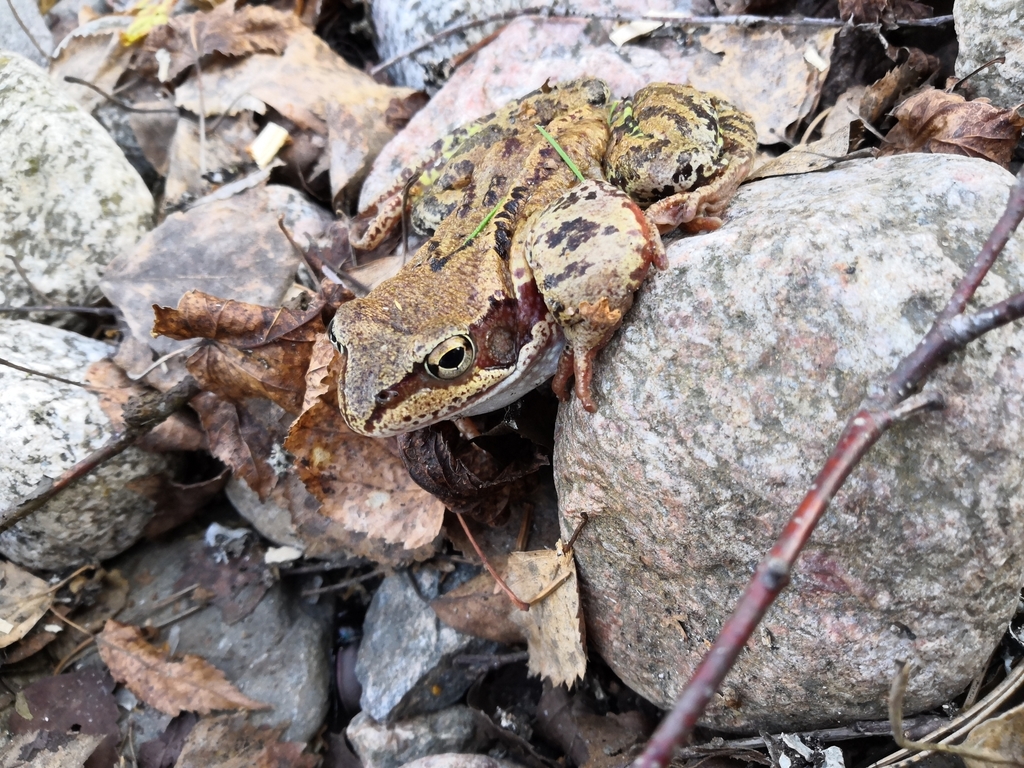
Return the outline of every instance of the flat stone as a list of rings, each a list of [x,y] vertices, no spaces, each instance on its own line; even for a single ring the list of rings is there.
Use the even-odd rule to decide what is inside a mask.
[[[85,304],[94,294],[105,266],[123,251],[131,247],[152,226],[153,200],[143,181],[104,128],[78,106],[41,68],[16,54],[0,53],[0,129],[5,137],[17,137],[17,141],[5,141],[5,151],[0,154],[0,282],[0,303],[14,305],[39,304],[42,299],[34,294],[17,271],[13,259],[17,260],[33,285],[53,304]]]
[[[478,724],[477,715],[468,707],[459,705],[387,725],[378,723],[365,712],[358,714],[346,728],[346,735],[365,768],[398,768],[414,760],[428,756],[457,752],[472,752],[486,747],[491,740]]]
[[[969,86],[980,96],[989,98],[996,105],[1008,108],[1018,106],[1024,99],[1024,7],[1016,0],[957,0],[953,7],[954,20],[959,46],[955,69],[957,77],[964,77],[995,58],[1006,57],[1004,62],[990,65],[970,78]]]
[[[155,509],[155,502],[132,487],[132,483],[169,469],[165,456],[130,447],[57,495],[38,510],[0,535],[0,552],[23,566],[47,570],[60,570],[106,559],[125,550],[138,539]],[[95,394],[85,388],[0,366],[0,386],[4,404],[0,411],[0,510],[16,506],[41,486],[47,484],[102,446],[116,433]],[[0,320],[0,357],[13,363],[72,381],[83,381],[88,366],[113,354],[112,346],[68,331],[23,320]]]
[[[763,180],[742,187],[719,231],[677,240],[668,246],[669,269],[650,278],[616,339],[600,355],[595,375],[596,414],[586,414],[575,399],[559,411],[554,462],[565,536],[586,512],[591,519],[575,546],[590,644],[632,688],[663,708],[671,705],[734,606],[743,587],[812,483],[847,419],[924,335],[1005,206],[1013,176],[990,162],[946,155],[916,154],[849,162],[828,172]],[[839,491],[795,568],[792,583],[772,608],[705,714],[704,723],[726,730],[790,730],[885,718],[887,695],[897,660],[917,660],[906,701],[907,714],[940,705],[962,691],[983,667],[1013,614],[1024,573],[1024,463],[1024,329],[1019,323],[994,331],[953,356],[925,385],[945,395],[945,410],[912,417],[886,433]],[[992,303],[1024,288],[1024,240],[1017,234],[982,285],[975,307]]]
[[[415,576],[411,569],[386,577],[374,595],[364,621],[363,635],[355,670],[363,689],[360,701],[363,710],[377,722],[389,722],[445,708],[459,700],[478,674],[470,668],[454,666],[453,661],[457,655],[493,652],[499,644],[465,635],[442,623],[429,605],[429,601],[439,595],[439,572],[423,566]]]

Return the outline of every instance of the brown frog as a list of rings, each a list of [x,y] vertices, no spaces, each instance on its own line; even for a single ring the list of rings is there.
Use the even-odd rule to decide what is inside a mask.
[[[564,400],[570,378],[575,377],[575,392],[588,410],[596,410],[590,389],[594,356],[609,342],[651,266],[666,267],[660,233],[681,226],[693,232],[718,228],[719,216],[750,169],[757,139],[751,117],[721,99],[688,86],[654,83],[618,105],[611,105],[607,84],[596,78],[544,87],[455,132],[435,146],[437,158],[409,175],[412,180],[382,197],[357,220],[352,241],[356,248],[374,248],[400,224],[405,201],[410,201],[412,227],[432,235],[397,275],[340,308],[327,332],[342,356],[338,404],[352,430],[370,436],[389,436],[450,418],[487,412],[509,404],[554,375],[553,388]]]

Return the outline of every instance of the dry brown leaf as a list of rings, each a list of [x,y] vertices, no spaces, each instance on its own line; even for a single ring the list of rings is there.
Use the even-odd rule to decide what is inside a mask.
[[[148,35],[143,47],[150,54],[164,48],[171,56],[167,77],[171,81],[183,71],[195,63],[197,52],[193,45],[193,35],[198,44],[200,57],[215,52],[228,56],[238,57],[256,53],[283,53],[292,34],[303,27],[294,14],[279,11],[265,5],[246,5],[236,11],[234,0],[228,0],[209,12],[179,15],[171,19],[169,23],[156,29]]]
[[[8,742],[0,746],[0,768],[82,768],[104,739],[104,735],[77,733],[58,733],[50,731],[37,731],[16,735]]]
[[[515,552],[510,554],[505,579],[510,588],[523,600],[531,604],[529,612],[515,611],[510,614],[513,621],[521,627],[527,636],[530,673],[550,679],[555,687],[564,683],[571,689],[577,678],[582,678],[586,670],[586,650],[583,643],[583,626],[580,612],[578,580],[572,551],[563,549],[562,541],[558,541],[554,551]]]
[[[510,617],[510,613],[518,611],[503,592],[496,592],[494,579],[487,573],[482,573],[442,596],[431,600],[430,605],[438,617],[447,625],[463,633],[508,644],[525,643],[527,638],[522,628]],[[490,557],[491,564],[500,572],[504,570],[501,557]]]
[[[860,102],[859,115],[870,125],[877,126],[880,120],[908,93],[936,73],[940,65],[938,59],[916,48],[901,48],[894,56],[905,59],[881,78],[867,88]]]
[[[329,340],[326,334],[321,334],[314,343],[305,377],[305,393],[302,408],[303,412],[313,406],[321,396],[326,394],[331,389],[330,366],[337,356],[337,352]]]
[[[315,755],[303,754],[305,745],[298,742],[279,742],[284,727],[255,726],[245,721],[244,717],[236,715],[226,715],[218,717],[201,719],[191,730],[175,764],[175,768],[315,768],[319,761]]]
[[[263,114],[267,104],[303,129],[310,129],[327,138],[327,105],[333,103],[346,105],[354,115],[370,114],[379,117],[380,129],[393,133],[385,124],[384,117],[392,99],[408,97],[412,89],[385,86],[348,64],[309,29],[295,30],[281,56],[258,53],[241,62],[211,62],[202,72],[203,97],[202,103],[207,115],[233,114],[249,109]],[[201,112],[198,85],[193,77],[176,89],[176,104],[194,114]],[[245,94],[246,98],[237,101],[239,94]]]
[[[0,562],[0,648],[5,648],[25,636],[42,617],[53,603],[53,596],[46,582],[11,562]]]
[[[272,184],[222,200],[207,203],[180,214],[172,214],[142,238],[135,247],[112,261],[100,284],[106,296],[123,312],[133,337],[162,355],[179,350],[188,342],[178,342],[165,337],[152,338],[153,305],[175,306],[185,293],[196,290],[262,306],[279,306],[294,283],[298,258],[277,222],[283,213],[285,226],[299,242],[320,236],[331,219],[329,213],[309,204],[299,192]]]
[[[778,157],[772,159],[755,169],[748,177],[748,181],[776,176],[801,174],[826,169],[839,162],[848,154],[850,142],[850,125],[848,122],[845,127],[828,136],[816,141],[795,146]]]
[[[130,18],[111,15],[106,15],[78,27],[73,32],[61,45],[49,68],[51,79],[63,83],[67,91],[88,114],[105,102],[105,98],[95,90],[79,84],[66,83],[63,77],[70,76],[91,83],[104,92],[111,93],[119,79],[129,65],[133,51],[130,47],[121,45],[120,34],[130,23]]]
[[[1021,137],[1024,119],[1016,109],[1002,109],[983,100],[967,101],[960,95],[929,88],[909,97],[893,112],[899,122],[887,135],[879,151],[880,156],[912,152],[945,153],[983,158],[1007,167],[1014,149]]]
[[[254,399],[238,403],[232,403],[210,392],[202,392],[189,403],[199,416],[207,435],[211,453],[229,467],[234,475],[245,482],[264,500],[278,482],[281,458],[276,452],[291,423],[291,417],[283,410],[268,400]]]
[[[295,467],[310,493],[322,503],[320,514],[342,524],[347,530],[362,533],[390,544],[401,543],[405,549],[411,550],[430,544],[440,531],[444,513],[444,504],[416,485],[393,450],[394,441],[370,438],[353,434],[345,425],[336,402],[336,379],[332,375],[330,389],[311,407],[305,410],[292,426],[285,444],[285,449],[295,457]]]
[[[174,716],[185,710],[205,714],[214,710],[237,709],[266,710],[270,705],[246,697],[225,678],[224,673],[198,656],[186,655],[179,661],[168,661],[160,651],[145,640],[139,627],[108,620],[103,630],[96,638],[100,656],[116,680],[124,684],[140,699],[162,712]]]
[[[616,768],[629,764],[641,747],[652,727],[638,710],[598,715],[592,710],[589,698],[581,690],[572,696],[562,687],[545,688],[537,707],[537,730],[547,740],[561,747],[571,763],[582,768]]]
[[[187,366],[202,388],[234,403],[241,403],[252,398],[267,398],[295,415],[302,410],[305,376],[315,341],[324,335],[324,326],[319,314],[324,302],[316,300],[303,312],[219,299],[197,291],[190,291],[181,298],[176,309],[155,306],[154,333],[180,340],[195,338],[211,338],[215,343],[201,348],[189,358]]]
[[[964,747],[990,750],[1010,759],[1015,759],[1019,762],[1024,762],[1024,705],[1019,705],[998,716],[985,721],[971,731],[963,743]],[[991,762],[963,757],[968,768],[1003,768]]]
[[[251,114],[245,113],[231,117],[226,117],[218,122],[215,131],[208,120],[205,137],[201,140],[198,119],[190,115],[182,115],[178,118],[166,150],[166,178],[162,211],[167,212],[179,210],[210,194],[224,184],[240,179],[257,170],[257,165],[245,149],[258,137],[257,126]]]

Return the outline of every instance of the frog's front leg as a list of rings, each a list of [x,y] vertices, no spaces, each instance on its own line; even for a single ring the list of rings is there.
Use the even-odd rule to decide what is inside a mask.
[[[587,410],[593,412],[597,409],[591,393],[593,362],[597,354],[610,340],[633,302],[633,295],[645,278],[652,263],[662,269],[667,266],[660,237],[637,204],[619,189],[601,180],[587,180],[567,192],[529,222],[513,249],[528,262],[537,286],[549,310],[561,326],[567,343],[552,385],[556,394],[563,400],[568,396],[568,380],[575,375],[575,392]]]
[[[690,231],[716,230],[721,224],[720,216],[749,172],[755,155],[757,138],[752,118],[725,100],[689,86],[657,82],[642,89],[630,100],[623,101],[613,116],[612,137],[605,164],[607,179],[625,190],[647,209],[648,220],[662,233],[681,227]]]

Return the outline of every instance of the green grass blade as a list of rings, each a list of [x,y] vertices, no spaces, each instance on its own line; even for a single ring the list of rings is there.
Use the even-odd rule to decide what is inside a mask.
[[[538,124],[535,127],[556,151],[561,158],[567,165],[577,178],[581,182],[585,180],[579,169],[559,144],[555,138],[542,126]]]

